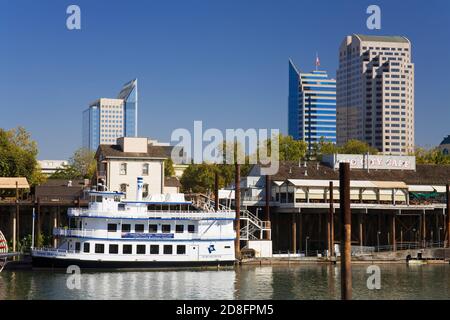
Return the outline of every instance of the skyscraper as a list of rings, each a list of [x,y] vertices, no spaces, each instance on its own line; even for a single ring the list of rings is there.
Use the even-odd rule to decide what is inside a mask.
[[[352,35],[345,38],[340,47],[339,54],[339,68],[337,72],[337,142],[340,146],[352,138],[364,141],[386,154],[400,155],[414,152],[414,65],[411,61],[411,43],[407,38],[399,36],[380,36]]]
[[[83,147],[93,150],[97,149],[99,144],[115,144],[118,137],[137,137],[137,116],[138,108],[137,85],[136,79],[125,84],[121,90],[117,99],[101,98],[90,104],[89,108],[83,111]]]
[[[329,78],[326,71],[313,71],[309,73],[300,73],[292,61],[289,59],[289,87],[288,110],[288,132],[294,139],[306,141],[309,148],[315,143],[321,140],[336,143],[336,81]],[[320,65],[317,60],[316,66]]]

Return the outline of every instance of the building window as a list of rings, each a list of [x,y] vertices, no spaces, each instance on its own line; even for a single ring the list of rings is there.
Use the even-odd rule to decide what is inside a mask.
[[[177,254],[186,254],[186,246],[184,245],[177,245]]]
[[[167,225],[162,225],[162,233],[170,233],[171,229],[171,226],[166,224]]]
[[[159,254],[159,245],[150,245],[150,254]]]
[[[123,233],[130,232],[131,232],[131,224],[122,224],[122,228],[121,229]]]
[[[131,254],[132,252],[132,245],[123,245],[123,254]]]
[[[139,233],[143,233],[144,231],[144,225],[142,224],[136,224],[135,227],[135,232]]]
[[[121,184],[120,186],[120,190],[122,193],[126,193],[127,191],[127,184]]]
[[[95,253],[99,253],[103,254],[104,253],[105,245],[103,244],[95,244]]]
[[[172,245],[164,245],[163,252],[165,254],[172,254],[173,250]]]
[[[149,185],[148,184],[144,184],[143,187],[143,198],[146,198],[148,196],[149,192],[148,193],[149,187]]]
[[[184,231],[184,225],[176,225],[176,233],[183,233]]]
[[[188,225],[188,232],[191,233],[195,233],[195,225]]]
[[[83,252],[86,253],[90,253],[90,244],[89,242],[85,242],[83,245]]]
[[[145,254],[146,252],[146,246],[144,245],[137,245],[136,249],[136,253],[139,254]]]
[[[149,233],[157,233],[157,225],[155,224],[149,224]]]
[[[146,163],[144,165],[143,163],[142,171],[142,175],[147,176],[148,176],[149,172],[149,165],[150,164]]]
[[[119,248],[118,244],[110,244],[109,247],[109,254],[118,254],[118,250]]]
[[[127,164],[125,163],[121,163],[120,166],[120,175],[126,175],[127,173]]]
[[[108,224],[108,232],[117,232],[117,224]]]

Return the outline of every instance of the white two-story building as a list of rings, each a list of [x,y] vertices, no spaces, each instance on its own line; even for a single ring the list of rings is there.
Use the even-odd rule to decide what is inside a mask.
[[[134,200],[136,193],[136,185],[135,181],[138,176],[143,178],[143,198],[153,194],[160,194],[177,192],[177,188],[171,188],[165,185],[164,166],[164,161],[170,156],[173,146],[156,144],[153,141],[146,138],[136,137],[123,137],[118,139],[116,145],[100,145],[97,150],[96,154],[97,164],[97,182],[104,184],[109,191],[113,191],[124,192],[126,200]],[[171,177],[171,186],[174,184]]]

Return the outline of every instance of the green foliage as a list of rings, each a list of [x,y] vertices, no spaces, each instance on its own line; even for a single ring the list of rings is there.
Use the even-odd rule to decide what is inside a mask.
[[[58,170],[50,176],[50,179],[91,179],[95,176],[96,168],[95,152],[84,148],[80,148],[75,151],[73,155],[69,160],[69,164]]]
[[[165,177],[171,177],[175,176],[175,171],[173,166],[173,162],[171,158],[169,158],[164,161],[164,173]]]
[[[31,186],[41,183],[45,179],[38,166],[36,158],[38,154],[37,143],[31,139],[31,136],[22,126],[11,130],[5,130],[0,128],[0,176],[5,177],[26,177]]]
[[[370,146],[366,143],[362,141],[356,140],[350,140],[342,146],[338,148],[338,152],[342,154],[364,154],[368,153],[373,154],[377,154],[378,150],[377,149]]]
[[[450,165],[450,155],[444,155],[440,149],[438,148],[427,150],[423,148],[416,148],[415,153],[416,159],[416,163],[419,164],[433,164]]]
[[[180,180],[182,187],[182,192],[191,193],[189,192],[198,193],[207,193],[213,191],[215,182],[215,173],[218,172],[219,178],[219,188],[222,188],[230,184],[234,183],[235,175],[235,165],[219,164],[221,165],[202,163],[204,164],[193,164],[189,165],[184,172]],[[251,166],[247,164],[241,164],[241,176],[247,176]]]

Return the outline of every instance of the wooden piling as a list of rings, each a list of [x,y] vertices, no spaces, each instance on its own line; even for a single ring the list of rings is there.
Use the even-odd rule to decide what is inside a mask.
[[[350,163],[340,163],[340,204],[341,226],[341,278],[341,300],[352,300],[352,285],[351,262],[351,219],[350,196]]]
[[[235,243],[235,257],[236,259],[240,259],[240,164],[235,163],[235,210],[236,214],[235,221],[235,230],[236,234]]]
[[[392,221],[391,227],[392,241],[393,251],[395,251],[397,250],[396,233],[396,217],[395,212],[392,217],[391,223]]]
[[[20,241],[20,214],[19,197],[19,193],[18,182],[16,181],[16,203],[16,213],[15,211],[16,219],[16,233],[15,238],[16,236],[16,242],[19,241]]]
[[[292,241],[291,249],[292,247],[292,252],[295,253],[297,252],[297,237],[296,233],[297,229],[296,220],[296,214],[294,213],[292,213],[291,222],[292,234],[291,243]]]
[[[334,200],[333,183],[331,180],[329,184],[330,194],[330,201],[328,215],[328,228],[329,232],[328,235],[329,239],[328,242],[329,246],[328,247],[329,253],[331,257],[334,256]]]
[[[447,227],[447,248],[450,248],[450,184],[448,183],[447,182],[446,189],[446,198],[447,202],[446,209]]]

